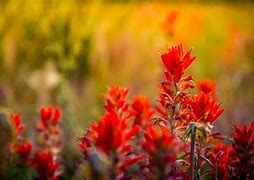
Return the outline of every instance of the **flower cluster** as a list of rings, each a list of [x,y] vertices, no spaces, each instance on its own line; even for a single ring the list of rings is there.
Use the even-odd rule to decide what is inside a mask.
[[[37,123],[36,126],[38,133],[38,138],[39,144],[41,148],[42,149],[52,153],[55,157],[60,152],[61,148],[61,140],[60,138],[61,134],[61,130],[59,126],[59,122],[61,114],[61,112],[59,108],[47,107],[49,108],[41,108],[40,110],[40,114],[41,118],[40,119]]]
[[[48,108],[41,108],[41,120],[37,124],[37,130],[39,137],[41,136],[44,138],[42,142],[44,142],[42,147],[41,142],[39,142],[40,148],[32,145],[32,143],[25,139],[21,135],[25,128],[25,125],[22,123],[21,116],[17,114],[10,114],[10,120],[13,127],[14,134],[14,138],[10,145],[11,158],[10,158],[8,163],[11,168],[14,164],[16,169],[15,171],[17,173],[20,168],[20,174],[15,174],[15,176],[21,176],[25,177],[25,171],[31,171],[33,168],[37,173],[37,177],[33,177],[40,180],[57,180],[60,174],[59,168],[60,164],[56,153],[52,150],[56,145],[59,146],[61,145],[60,140],[60,135],[59,121],[61,114],[60,109],[55,109],[50,107]],[[52,138],[56,139],[54,142]],[[9,168],[8,171],[12,171]]]
[[[105,112],[99,120],[89,126],[81,139],[79,145],[84,156],[84,161],[89,163],[93,160],[92,156],[95,154],[102,161],[96,161],[104,168],[105,157],[109,163],[107,167],[107,178],[112,179],[200,179],[206,178],[219,179],[227,179],[231,177],[238,179],[249,179],[253,178],[253,136],[254,126],[253,122],[249,128],[235,126],[235,130],[232,136],[234,142],[231,144],[223,144],[223,137],[218,133],[213,133],[213,125],[224,111],[217,100],[216,93],[216,85],[214,81],[210,80],[202,80],[197,83],[197,87],[199,91],[192,91],[196,86],[192,77],[185,74],[189,66],[197,58],[191,55],[191,51],[184,52],[182,45],[178,45],[170,48],[164,53],[161,54],[161,60],[165,67],[165,79],[161,84],[159,94],[159,104],[152,108],[149,99],[142,96],[135,96],[129,104],[127,98],[129,90],[118,86],[109,87],[107,94],[102,95],[106,102],[104,106]]]
[[[211,80],[201,80],[196,85],[192,76],[186,74],[187,69],[197,57],[191,55],[191,50],[185,52],[181,44],[170,48],[165,53],[161,53],[161,60],[165,67],[165,79],[160,85],[157,104],[153,105],[148,98],[140,95],[134,97],[129,101],[128,97],[129,89],[118,86],[112,86],[108,88],[108,92],[101,97],[105,100],[104,112],[100,118],[88,126],[83,135],[79,140],[79,147],[82,153],[83,157],[80,167],[84,166],[86,170],[78,168],[81,172],[75,173],[75,178],[84,178],[78,175],[85,173],[88,179],[117,179],[121,180],[128,179],[222,179],[254,179],[254,121],[248,126],[235,125],[231,137],[222,136],[219,132],[214,132],[213,126],[224,111],[220,106],[216,92],[216,83]],[[16,167],[14,177],[18,177],[18,168],[25,179],[55,180],[60,178],[62,171],[62,165],[59,153],[62,149],[61,109],[52,107],[42,107],[40,111],[40,118],[36,124],[36,143],[32,143],[23,137],[25,126],[22,122],[20,115],[11,114],[10,119],[13,129],[14,138],[9,145],[10,138],[4,141],[10,153],[10,158],[6,158],[8,162],[7,172],[8,176],[13,166]],[[6,118],[1,117],[1,125],[6,129]],[[26,176],[26,171],[30,171],[30,176]],[[0,160],[0,166],[4,164]],[[193,90],[196,86],[198,91]],[[92,172],[87,173],[87,169]]]

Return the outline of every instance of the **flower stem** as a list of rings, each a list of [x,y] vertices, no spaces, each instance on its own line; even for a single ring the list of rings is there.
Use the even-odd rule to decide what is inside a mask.
[[[194,128],[192,132],[191,133],[191,140],[190,155],[190,170],[191,180],[194,180],[195,174],[194,170],[195,162],[195,148],[196,132],[196,128],[194,125]]]

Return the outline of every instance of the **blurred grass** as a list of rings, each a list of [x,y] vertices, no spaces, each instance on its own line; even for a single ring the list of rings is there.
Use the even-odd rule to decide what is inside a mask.
[[[0,2],[0,106],[8,108],[15,112],[21,112],[27,125],[27,134],[33,134],[34,122],[38,117],[38,111],[36,111],[40,106],[57,105],[63,108],[63,126],[65,133],[66,150],[63,154],[71,169],[74,165],[70,160],[79,159],[78,150],[75,146],[80,134],[89,121],[95,120],[101,115],[102,102],[98,94],[105,93],[107,85],[117,84],[129,87],[132,94],[143,94],[149,96],[155,103],[159,84],[162,79],[162,68],[159,53],[174,44],[183,43],[186,49],[193,47],[193,54],[198,57],[190,70],[195,79],[210,78],[217,80],[218,84],[218,94],[222,99],[225,110],[222,122],[216,127],[229,133],[232,122],[250,121],[254,114],[252,110],[254,106],[253,96],[254,82],[254,25],[252,21],[254,17],[254,3],[205,3],[162,3],[158,2],[150,3],[105,3],[101,1],[77,1],[66,0],[58,1],[42,0],[32,1],[11,0]],[[176,13],[176,22],[168,25],[172,27],[173,32],[169,34],[163,25],[168,17],[172,12]]]

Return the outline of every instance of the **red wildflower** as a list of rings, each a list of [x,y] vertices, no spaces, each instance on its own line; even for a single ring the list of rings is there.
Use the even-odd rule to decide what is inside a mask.
[[[41,121],[39,125],[38,124],[38,129],[48,128],[51,125],[57,125],[59,121],[61,116],[61,112],[59,108],[55,108],[50,107],[46,108],[41,108],[40,113],[41,117]]]
[[[252,122],[249,128],[245,127],[247,126],[245,125],[241,127],[235,125],[235,130],[231,135],[234,140],[233,144],[232,145],[233,149],[232,154],[234,156],[234,160],[230,163],[233,169],[233,176],[240,179],[253,179],[254,177],[254,122]]]
[[[118,115],[114,113],[110,113],[103,116],[95,130],[97,134],[96,142],[96,146],[100,149],[105,153],[109,155],[111,151],[112,152],[116,152],[117,149],[122,145],[123,145],[139,131],[139,127],[135,126],[128,130],[127,128],[128,124],[127,123],[127,119],[121,119]]]
[[[49,107],[47,108],[41,108],[40,111],[41,120],[37,122],[38,138],[39,145],[41,150],[51,152],[55,159],[56,157],[57,159],[57,155],[60,151],[62,147],[61,136],[60,120],[61,114],[61,110],[58,108]]]
[[[168,81],[170,81],[174,80],[174,82],[179,82],[181,78],[185,71],[188,67],[195,59],[195,57],[190,55],[191,50],[186,53],[183,52],[183,49],[181,44],[177,46],[173,46],[173,47],[167,50],[169,51],[161,55],[161,58],[167,70],[165,73],[166,76]]]
[[[126,112],[128,109],[128,104],[126,102],[126,97],[128,93],[129,90],[127,88],[123,88],[118,86],[112,86],[108,88],[108,92],[107,94],[103,94],[102,96],[106,101],[107,104],[104,106],[107,111],[110,112],[114,111],[115,112],[119,111],[120,112]]]
[[[228,166],[229,154],[227,145],[217,144],[219,145],[214,146],[212,150],[210,152],[208,156],[210,161],[211,162],[213,166],[211,172],[214,176],[214,179],[220,179],[225,180],[229,179]],[[215,177],[216,176],[218,177]]]
[[[206,94],[202,92],[198,93],[200,94],[191,97],[185,102],[185,106],[188,105],[191,109],[189,113],[190,113],[190,118],[196,122],[201,122],[208,123],[212,124],[222,113],[224,110],[220,108],[219,107],[218,103],[209,95]]]
[[[38,173],[39,177],[38,179],[41,180],[54,180],[58,179],[57,170],[59,164],[53,160],[53,158],[52,154],[48,152],[49,153],[43,152],[38,152],[32,157],[31,162],[32,165]]]
[[[11,114],[10,117],[11,120],[14,125],[15,129],[15,135],[16,137],[19,136],[20,133],[24,130],[24,126],[21,120],[21,116],[17,114],[15,115],[16,114]]]
[[[200,91],[205,92],[203,93],[208,94],[212,93],[214,95],[216,87],[216,85],[215,81],[208,79],[203,79],[205,80],[201,80],[197,83],[197,87],[198,87]]]
[[[177,162],[177,156],[184,152],[183,151],[183,147],[176,139],[172,134],[170,134],[167,128],[158,128],[156,129],[152,126],[148,126],[148,127],[145,132],[145,141],[142,145],[143,148],[145,152],[147,152],[150,164],[150,168],[152,173],[159,175],[157,176],[163,178],[167,177],[176,178],[181,177],[186,175],[186,172],[180,170],[180,166],[178,170],[177,167],[181,165]]]
[[[133,110],[134,108],[135,115],[135,119],[134,124],[137,125],[144,125],[144,122],[150,120],[154,112],[151,108],[150,105],[149,99],[143,96],[137,96],[133,98],[132,105]]]
[[[32,145],[27,141],[25,141],[21,144],[16,146],[14,151],[16,152],[14,153],[17,153],[19,157],[23,160],[28,161],[29,159],[30,154],[32,150]]]

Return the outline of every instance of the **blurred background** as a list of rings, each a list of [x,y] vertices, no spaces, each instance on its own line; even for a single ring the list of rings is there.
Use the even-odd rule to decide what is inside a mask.
[[[193,48],[192,54],[198,57],[191,67],[189,73],[193,74],[195,80],[210,79],[217,81],[217,95],[225,111],[215,129],[227,134],[231,132],[232,123],[249,122],[254,119],[254,13],[254,4],[247,1],[213,1],[204,3],[200,1],[124,1],[54,0],[0,0],[0,108],[9,111],[21,114],[26,125],[26,134],[30,139],[34,129],[34,123],[39,117],[39,107],[49,105],[62,107],[63,119],[62,126],[64,130],[64,149],[62,155],[66,165],[65,177],[81,159],[77,145],[77,141],[88,122],[95,120],[102,114],[102,102],[99,95],[106,92],[107,85],[112,85],[116,84],[130,88],[130,95],[143,94],[151,98],[155,105],[159,84],[163,78],[163,70],[159,53],[172,45],[182,43],[186,49]]]

